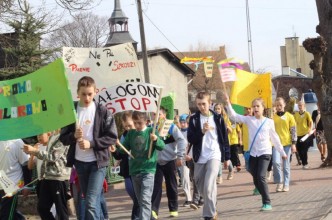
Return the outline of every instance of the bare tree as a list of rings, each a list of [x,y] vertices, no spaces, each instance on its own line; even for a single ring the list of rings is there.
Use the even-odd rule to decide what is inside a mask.
[[[320,36],[316,38],[308,38],[302,43],[306,50],[314,55],[314,60],[310,64],[311,69],[313,69],[313,87],[318,98],[320,108],[321,112],[321,120],[322,120],[326,136],[328,149],[328,155],[325,161],[321,166],[332,166],[332,137],[329,133],[332,129],[332,31],[332,0],[316,0],[316,2],[319,20],[319,24],[316,28],[316,31]]]
[[[103,0],[54,0],[55,4],[56,3],[61,7],[69,11],[70,12],[74,12],[83,10],[87,10],[92,8],[99,4]],[[18,4],[23,1],[21,0],[0,0],[0,15],[4,15],[2,14],[12,10],[16,3],[17,4]]]
[[[50,48],[60,48],[65,46],[70,47],[100,47],[104,46],[109,30],[107,22],[107,17],[99,16],[90,12],[88,13],[80,13],[71,17],[74,19],[71,21],[65,22],[61,27],[56,30],[48,35],[43,41],[43,47]],[[54,58],[61,56],[61,53],[56,53]]]

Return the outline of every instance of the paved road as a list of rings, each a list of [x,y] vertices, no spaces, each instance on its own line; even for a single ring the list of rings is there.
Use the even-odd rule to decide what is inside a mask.
[[[318,168],[320,164],[320,156],[317,150],[313,150],[309,152],[309,161],[311,169],[307,170],[303,170],[301,166],[296,166],[294,160],[291,169],[292,179],[289,192],[275,192],[276,184],[270,183],[269,187],[273,208],[272,212],[263,212],[259,211],[261,206],[261,197],[252,195],[253,184],[250,174],[243,170],[239,173],[235,173],[233,180],[226,180],[227,174],[225,170],[223,175],[224,179],[223,184],[218,185],[218,208],[219,218],[227,220],[246,219],[253,219],[257,220],[262,219],[324,219],[332,209],[332,169],[328,168],[322,169]],[[109,193],[107,200],[109,205],[109,210],[111,219],[130,219],[130,208],[127,203],[131,203],[123,189],[123,184],[115,185],[115,189]],[[201,219],[201,210],[195,211],[186,207],[179,207],[179,219]],[[159,219],[167,219],[169,214],[167,207],[167,201],[164,193],[159,216]],[[185,197],[179,197],[179,204],[183,204]]]
[[[269,183],[269,189],[272,202],[273,210],[269,212],[263,212],[259,211],[261,206],[261,197],[252,195],[253,186],[250,174],[243,170],[239,173],[235,173],[233,180],[226,180],[227,174],[225,170],[223,176],[224,180],[222,184],[218,185],[218,209],[219,219],[230,220],[244,219],[252,220],[269,219],[273,220],[278,219],[302,220],[317,219],[332,220],[332,168],[318,168],[320,164],[320,156],[318,150],[311,150],[309,153],[309,164],[311,169],[307,170],[303,170],[301,166],[296,166],[294,160],[291,168],[291,183],[289,192],[275,192],[276,184]],[[124,184],[120,183],[115,185],[113,189],[107,194],[107,202],[109,211],[110,219],[130,219],[131,209],[131,202],[124,189]],[[185,200],[184,197],[179,197],[179,217],[176,219],[201,219],[201,209],[195,211],[187,207],[181,207]],[[165,194],[163,194],[161,209],[159,215],[159,219],[170,219]],[[39,219],[34,216],[29,219]]]

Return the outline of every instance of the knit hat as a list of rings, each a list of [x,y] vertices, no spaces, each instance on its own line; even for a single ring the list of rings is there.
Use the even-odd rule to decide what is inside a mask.
[[[182,121],[186,121],[186,120],[188,116],[188,114],[183,114],[181,115],[180,116],[179,121],[182,122]]]

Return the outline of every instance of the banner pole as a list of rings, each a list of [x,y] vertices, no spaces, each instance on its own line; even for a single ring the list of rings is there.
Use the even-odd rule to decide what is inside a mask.
[[[157,106],[157,110],[156,115],[154,120],[152,133],[155,134],[157,124],[159,117],[159,112],[161,103],[162,93],[162,88],[160,88],[160,93]],[[152,142],[150,138],[150,143],[148,155],[148,159],[150,159],[152,151],[153,140]]]
[[[116,144],[123,150],[133,159],[135,159],[133,155],[120,143],[120,142]]]

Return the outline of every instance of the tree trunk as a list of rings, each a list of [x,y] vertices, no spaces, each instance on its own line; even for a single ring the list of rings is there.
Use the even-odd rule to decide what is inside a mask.
[[[332,134],[331,136],[332,128],[332,0],[316,0],[316,2],[319,20],[319,26],[317,27],[317,31],[324,39],[327,43],[327,51],[322,56],[314,55],[315,61],[316,66],[314,70],[313,85],[318,98],[321,111],[321,119],[323,123],[325,134],[327,141],[328,151],[328,155],[326,159],[325,166],[329,165],[330,167],[332,164]]]

